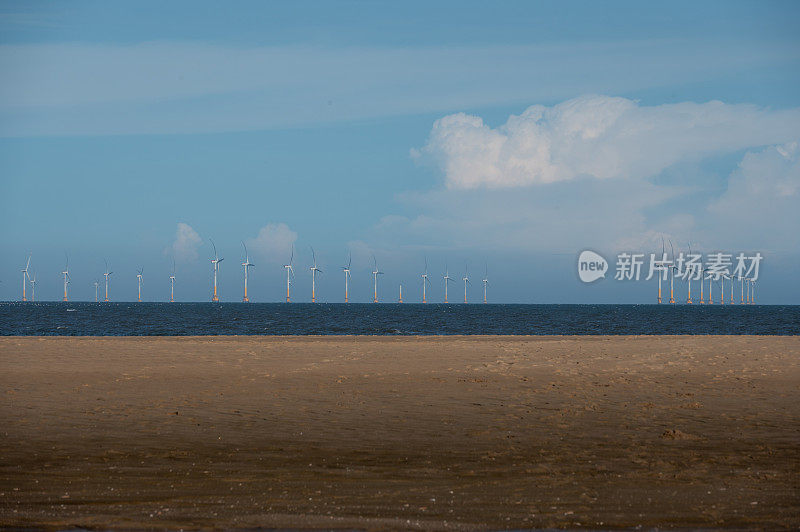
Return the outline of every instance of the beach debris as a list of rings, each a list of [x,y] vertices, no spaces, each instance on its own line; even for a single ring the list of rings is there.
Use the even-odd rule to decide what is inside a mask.
[[[677,429],[670,429],[665,431],[661,434],[661,438],[667,439],[678,440],[689,440],[698,439],[698,437],[681,431]]]

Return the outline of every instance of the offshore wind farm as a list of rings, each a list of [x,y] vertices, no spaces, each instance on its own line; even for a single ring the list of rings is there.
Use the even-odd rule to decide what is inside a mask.
[[[800,2],[773,0],[500,2],[316,0],[218,3],[201,0],[116,2],[0,1],[0,485],[0,530],[454,531],[631,530],[800,530],[800,231]]]
[[[714,269],[705,267],[698,261],[703,255],[692,253],[691,244],[687,244],[687,258],[682,251],[677,259],[673,243],[669,241],[670,254],[666,252],[665,241],[662,236],[662,250],[660,255],[650,254],[650,276],[656,279],[657,291],[651,302],[657,304],[681,304],[692,305],[692,281],[698,281],[700,289],[699,305],[714,305],[714,286],[718,285],[720,306],[725,304],[725,283],[727,279],[730,295],[728,304],[756,305],[755,286],[762,257],[758,254],[750,257],[740,254],[736,265],[729,260],[725,263],[715,263]],[[449,304],[448,289],[450,283],[455,281],[449,274],[448,261],[443,262],[443,291],[440,298],[431,299],[429,295],[433,287],[429,277],[427,256],[424,256],[417,300],[409,299],[407,291],[406,302],[428,303],[433,302]],[[220,266],[224,258],[219,257],[214,240],[208,240],[211,246],[209,300],[214,303],[221,303],[222,286],[219,278]],[[250,270],[256,266],[251,261],[246,243],[241,241],[242,249],[241,303],[250,303]],[[275,265],[275,256],[269,261],[275,272],[285,270],[285,303],[291,303],[291,286],[295,281],[294,264],[295,247],[293,243],[289,250],[289,262],[280,266]],[[27,303],[29,290],[33,301],[36,278],[30,274],[33,254],[29,252],[22,270],[22,288],[19,301]],[[163,272],[164,278],[170,281],[161,297],[151,297],[149,301],[164,301],[175,302],[176,262],[171,258],[171,269]],[[311,286],[311,303],[317,302],[317,288],[323,271],[317,264],[317,257],[313,247],[309,247],[311,258],[309,267]],[[353,267],[352,252],[348,252],[347,266],[340,267],[344,277],[343,301],[332,298],[325,301],[350,303]],[[377,279],[387,273],[378,269],[376,256],[372,254],[371,259],[372,303],[380,303]],[[60,273],[63,281],[62,302],[70,301],[68,290],[70,283],[69,257],[65,252],[65,267]],[[137,267],[135,271],[136,287],[136,301],[140,303],[149,299],[143,299],[144,267]],[[471,302],[488,304],[490,299],[487,261],[482,280],[482,300]],[[470,284],[469,267],[465,262],[464,273],[460,280],[463,284],[463,304],[471,303],[468,292]],[[109,295],[110,278],[113,272],[109,271],[108,261],[104,259],[105,271],[101,273],[105,280],[103,302],[111,302]],[[683,284],[688,292],[684,301],[676,293],[676,274],[679,282],[677,289]],[[669,300],[662,297],[662,282],[669,282]],[[734,285],[738,281],[740,289],[740,300],[734,299]],[[95,302],[99,302],[97,281],[93,281]],[[649,302],[644,289],[641,303]],[[403,302],[401,282],[398,302]],[[708,298],[704,298],[706,282]],[[756,261],[746,266],[746,260]],[[754,272],[753,278],[746,275]]]

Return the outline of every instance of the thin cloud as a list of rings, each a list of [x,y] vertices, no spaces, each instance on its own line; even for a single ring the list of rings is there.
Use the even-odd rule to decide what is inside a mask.
[[[298,234],[294,231],[285,223],[270,223],[260,229],[256,237],[246,240],[247,247],[254,255],[259,257],[264,260],[277,263],[288,261],[290,254],[292,245],[297,241]]]
[[[171,253],[175,260],[182,262],[192,262],[198,260],[198,248],[203,244],[203,240],[197,232],[189,225],[182,222],[178,222],[176,232],[175,239],[171,247],[164,251],[167,253]]]

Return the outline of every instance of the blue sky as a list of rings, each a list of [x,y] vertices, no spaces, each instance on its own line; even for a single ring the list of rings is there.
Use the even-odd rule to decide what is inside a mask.
[[[588,286],[578,282],[574,262],[582,249],[595,249],[611,260],[618,251],[659,252],[661,235],[703,251],[763,252],[759,298],[762,303],[797,303],[800,293],[796,272],[799,250],[800,149],[800,38],[793,24],[800,11],[795,2],[678,2],[656,8],[638,3],[528,3],[239,2],[225,7],[205,2],[4,2],[0,4],[0,232],[0,299],[19,299],[25,257],[32,252],[39,299],[58,298],[65,251],[69,253],[73,299],[90,299],[107,259],[114,270],[112,296],[118,300],[136,299],[136,268],[145,267],[145,300],[165,300],[172,257],[176,257],[179,300],[207,300],[210,296],[210,237],[221,250],[223,300],[241,299],[242,240],[248,242],[252,259],[251,300],[280,301],[283,295],[283,269],[291,244],[296,246],[295,300],[310,300],[310,245],[315,247],[322,269],[320,300],[342,300],[342,264],[353,254],[353,301],[371,301],[371,256],[379,261],[383,299],[394,299],[402,281],[406,300],[418,299],[424,258],[434,281],[431,299],[440,300],[445,262],[459,279],[468,264],[475,302],[484,268],[488,265],[493,302],[651,302],[654,284],[603,280]]]

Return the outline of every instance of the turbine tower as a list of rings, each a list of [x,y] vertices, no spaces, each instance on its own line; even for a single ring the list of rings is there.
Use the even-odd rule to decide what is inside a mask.
[[[665,243],[662,235],[662,250],[661,259],[657,263],[657,269],[659,272],[657,276],[658,278],[658,292],[657,303],[660,304],[662,303],[662,273],[665,269],[664,259],[665,253]]]
[[[218,284],[217,279],[218,277],[219,263],[223,261],[225,258],[219,259],[216,248],[212,239],[211,241],[215,258],[210,261],[213,265],[213,291],[212,302],[219,302],[218,293]]]
[[[484,294],[483,303],[487,305],[487,286],[489,281],[488,280],[488,264],[486,264],[485,267],[485,274],[483,279],[482,280],[484,287]]]
[[[465,275],[462,279],[464,282],[464,302],[466,305],[467,301],[467,285],[470,284],[469,278],[468,275],[468,268],[466,264],[465,267]]]
[[[143,278],[143,268],[141,268],[137,270],[137,276],[136,274],[138,286],[138,297],[137,301],[141,303],[141,289]]]
[[[707,269],[701,269],[700,282],[701,287],[700,285],[701,290],[700,295],[700,299],[699,304],[704,304],[704,287],[705,275],[707,271]]]
[[[675,304],[674,295],[674,272],[676,268],[674,264],[674,248],[670,239],[671,253],[672,261],[670,265],[670,299],[669,304]]]
[[[61,272],[64,277],[64,287],[63,300],[64,302],[68,301],[68,285],[70,281],[68,266],[68,256],[65,252],[66,261],[65,270]]]
[[[373,257],[374,268],[372,272],[374,279],[374,298],[373,302],[378,304],[377,287],[377,276],[382,274],[384,273],[378,270],[376,260],[374,254]]]
[[[311,248],[313,261],[313,265],[310,269],[312,273],[312,303],[315,303],[316,298],[315,295],[315,283],[316,273],[318,272],[322,273],[322,270],[317,267],[316,262],[315,254],[312,246]]]
[[[293,252],[294,248],[292,243],[290,259],[289,263],[282,266],[286,269],[287,278],[286,279],[286,303],[290,303],[290,283],[291,285],[290,275],[293,276],[293,269],[292,265],[293,257]]]
[[[242,241],[246,256],[245,260],[242,264],[244,271],[244,289],[243,302],[247,303],[249,302],[248,293],[248,269],[255,266],[249,262],[249,255],[245,243]]]
[[[741,274],[738,278],[739,281],[740,279],[741,287],[741,303],[739,303],[743,305],[745,304],[744,295],[744,289],[745,279]]]
[[[691,289],[691,287],[692,275],[687,272],[688,286],[688,291],[687,304],[692,304]],[[690,243],[686,244],[688,245],[689,254],[691,257],[691,245]]]
[[[349,303],[349,280],[351,276],[351,272],[350,268],[351,266],[352,254],[350,253],[348,262],[348,266],[342,267],[345,277],[345,303]]]
[[[96,279],[93,284],[94,284],[95,290],[95,302],[98,302],[98,291],[99,283]]]
[[[104,258],[106,269],[106,270],[104,274],[103,274],[105,278],[105,293],[104,302],[108,302],[109,300],[109,278],[114,273],[109,271],[107,260],[106,262]]]
[[[27,283],[29,279],[28,270],[31,258],[31,255],[29,255],[26,265],[25,269],[20,270],[23,274],[23,285],[22,300],[23,302],[27,301],[26,292]]]
[[[724,287],[724,280],[727,276],[723,273],[720,277],[720,282],[721,286],[720,291],[721,292],[720,297],[720,304],[723,305],[725,304]]]
[[[169,278],[170,280],[171,288],[170,303],[174,302],[174,293],[175,271],[175,262],[173,257],[173,265],[172,272]]]
[[[425,258],[425,268],[423,273],[421,277],[422,277],[423,283],[423,297],[422,302],[423,304],[427,303],[426,296],[426,287],[427,283],[429,283],[427,271],[427,258]]]
[[[447,304],[448,302],[448,283],[450,282],[454,282],[454,280],[453,279],[449,277],[449,273],[448,268],[446,262],[446,272],[443,278],[445,282],[445,292],[444,303]]]
[[[730,282],[730,303],[731,305],[735,304],[734,299],[734,283],[735,279],[732,273],[730,277],[729,276]]]
[[[31,278],[30,274],[28,278],[31,285],[31,302],[35,302],[35,290],[36,276],[35,271],[33,271],[33,275]]]
[[[754,279],[750,279],[751,289],[752,293],[751,294],[751,304],[755,305],[755,290],[756,280]]]
[[[402,284],[400,284],[399,287],[399,298],[398,303],[402,303],[403,302],[402,297]]]
[[[708,303],[709,305],[713,305],[712,289],[713,287],[713,276],[709,273],[708,277],[707,277],[709,281],[709,286]]]

